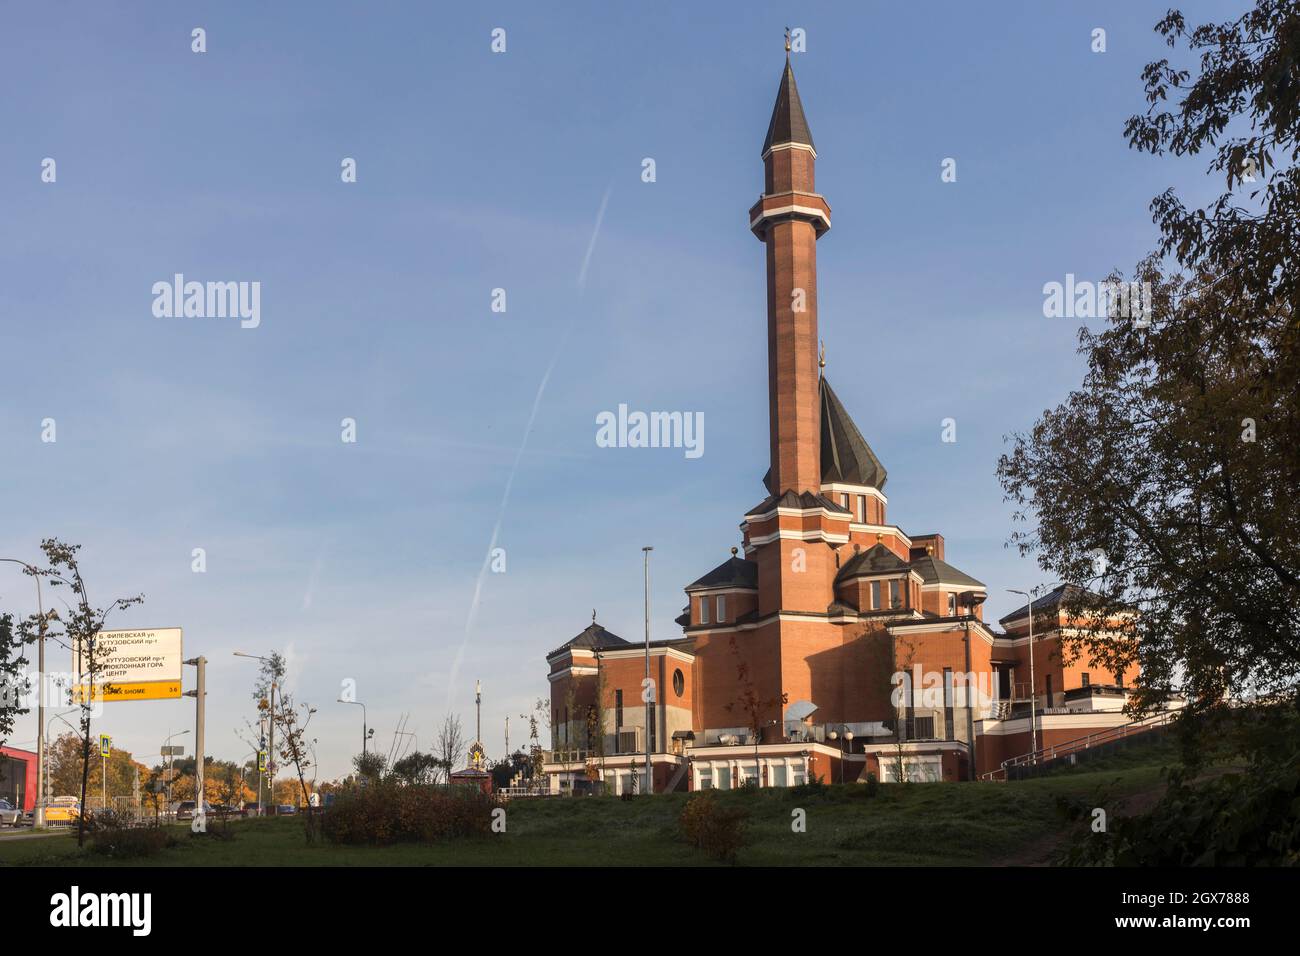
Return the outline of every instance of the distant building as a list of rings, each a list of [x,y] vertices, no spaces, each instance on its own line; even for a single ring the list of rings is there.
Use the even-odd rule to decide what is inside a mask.
[[[8,801],[10,805],[28,812],[32,811],[35,805],[37,793],[37,754],[32,752],[12,747],[0,746],[0,798]]]
[[[1137,670],[1111,675],[1085,663],[1062,663],[1063,587],[1035,601],[1034,680],[1030,687],[1029,607],[1002,618],[1000,632],[982,620],[986,584],[947,562],[942,534],[908,534],[888,520],[887,472],[827,380],[819,351],[816,243],[831,227],[830,206],[814,188],[815,150],[788,56],[763,148],[764,192],[749,213],[749,227],[767,248],[770,468],[763,479],[768,495],[743,514],[741,549],[687,587],[681,637],[650,645],[650,668],[655,694],[648,718],[642,694],[646,651],[595,622],[548,655],[553,744],[543,763],[552,791],[580,791],[598,779],[618,793],[644,789],[645,750],[651,753],[655,791],[801,784],[814,776],[829,782],[862,780],[871,772],[882,780],[969,780],[1031,750],[1030,698],[1038,709],[1038,745],[1061,743],[1128,724],[1121,710]],[[851,360],[847,374],[871,374]]]

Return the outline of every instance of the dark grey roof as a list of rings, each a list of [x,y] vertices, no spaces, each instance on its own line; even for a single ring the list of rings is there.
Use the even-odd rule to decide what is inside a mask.
[[[1098,602],[1102,602],[1102,597],[1078,585],[1068,584],[1061,584],[1046,594],[1033,600],[1032,604],[1035,614],[1056,610],[1071,599],[1083,604],[1089,603],[1090,599]],[[1026,616],[1030,605],[1024,605],[999,619],[999,623],[1005,624],[1007,621]]]
[[[824,376],[820,380],[821,460],[823,483],[840,482],[883,489],[887,479],[886,470],[871,449]]]
[[[883,489],[887,480],[887,472],[866,441],[842,403],[823,375],[819,388],[820,450],[821,478],[823,483],[839,482]],[[770,467],[763,479],[764,485],[772,492]]]
[[[722,587],[756,588],[758,574],[757,563],[733,556],[688,586],[685,590]]]
[[[762,150],[764,154],[773,146],[792,143],[813,146],[813,142],[798,92],[792,68],[788,59],[779,85],[777,97]]]
[[[909,565],[900,559],[897,555],[882,544],[876,544],[872,548],[857,553],[844,564],[836,576],[836,582],[860,575],[894,573],[901,573],[909,570]]]
[[[608,631],[604,627],[594,622],[573,638],[551,653],[548,657],[570,648],[585,648],[594,650],[629,645],[628,641]]]
[[[967,585],[978,588],[985,588],[983,583],[959,570],[942,560],[930,555],[926,555],[910,562],[910,567],[920,573],[925,583],[930,584],[941,582]]]
[[[770,495],[757,505],[747,511],[746,514],[761,513],[774,507],[803,508],[801,509],[824,508],[833,512],[851,514],[848,509],[826,497],[806,491],[798,494],[792,490],[788,490],[779,496]],[[764,477],[764,484],[770,483],[770,469]]]

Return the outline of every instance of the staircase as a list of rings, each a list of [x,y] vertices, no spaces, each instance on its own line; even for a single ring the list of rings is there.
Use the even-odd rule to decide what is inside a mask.
[[[678,786],[681,782],[689,768],[689,762],[684,761],[678,768],[672,777],[670,778],[662,792],[667,793],[671,793],[676,791]]]
[[[998,769],[984,773],[979,778],[984,781],[1005,782],[1009,779],[1009,772],[1024,767],[1031,767],[1035,773],[1045,766],[1088,750],[1144,733],[1168,724],[1178,715],[1178,711],[1166,711],[1138,721],[1083,736],[1070,741],[1041,748],[1033,752],[1003,761]]]

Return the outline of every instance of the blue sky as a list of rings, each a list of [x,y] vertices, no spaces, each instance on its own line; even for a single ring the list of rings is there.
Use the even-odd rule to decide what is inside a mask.
[[[559,4],[11,4],[0,10],[0,202],[0,354],[3,358],[0,556],[35,559],[42,536],[80,542],[93,600],[145,593],[117,626],[184,626],[187,652],[209,658],[209,752],[239,759],[254,667],[231,651],[288,653],[291,689],[314,705],[322,776],[345,774],[360,732],[356,709],[333,703],[344,679],[354,679],[384,752],[404,711],[424,748],[448,709],[473,726],[473,680],[484,680],[484,743],[496,757],[509,714],[512,746],[525,740],[521,715],[546,688],[544,656],[591,620],[636,639],[641,623],[641,545],[653,544],[653,637],[673,637],[685,585],[727,557],[744,510],[762,499],[767,450],[764,251],[745,226],[763,182],[759,152],[783,63],[782,28],[803,27],[809,48],[793,60],[835,226],[819,244],[819,309],[830,380],[889,471],[890,517],[910,533],[943,532],[949,561],[988,584],[990,619],[1016,604],[1003,589],[1043,583],[1034,565],[1004,547],[1012,525],[993,471],[1006,434],[1026,428],[1081,378],[1073,320],[1043,318],[1043,283],[1127,269],[1156,243],[1146,203],[1171,184],[1197,200],[1214,190],[1197,160],[1154,159],[1126,148],[1122,122],[1144,106],[1139,70],[1167,50],[1152,29],[1168,1],[1121,3]],[[151,286],[180,272],[192,279],[261,282],[261,326],[246,330],[233,319],[155,318]],[[595,415],[618,407],[703,412],[706,453],[595,447]],[[193,725],[187,700],[108,706],[100,729],[149,762],[167,732]],[[31,611],[30,582],[0,564],[0,609]],[[1189,23],[1232,15],[1239,3],[1186,3]],[[493,535],[508,557],[505,574],[482,573]],[[37,722],[24,716],[11,742],[31,746]],[[357,159],[358,183],[340,182],[342,158]],[[192,28],[207,29],[207,53],[190,52]],[[357,420],[357,443],[340,442],[342,418]],[[957,183],[940,182],[943,158],[957,159]],[[57,160],[57,183],[40,182],[43,158]],[[206,549],[207,573],[191,573],[191,550]],[[945,417],[957,419],[957,443],[939,440]],[[492,28],[506,29],[506,53],[489,50]],[[40,442],[44,418],[57,420],[57,443]],[[1106,29],[1107,52],[1090,52],[1093,28]],[[641,182],[642,158],[655,159],[657,182]],[[507,289],[507,312],[489,310],[496,287]]]

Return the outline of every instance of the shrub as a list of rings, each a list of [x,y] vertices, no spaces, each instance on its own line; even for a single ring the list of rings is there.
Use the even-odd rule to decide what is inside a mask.
[[[499,805],[497,800],[475,788],[433,785],[403,785],[385,783],[341,794],[323,816],[324,835],[333,843],[383,845],[395,843],[424,843],[489,833],[491,826],[491,812]]]
[[[829,789],[820,776],[814,776],[807,783],[796,785],[789,790],[791,797],[798,799],[804,799],[810,797],[824,797]]]
[[[869,798],[873,798],[877,795],[879,787],[879,781],[875,773],[868,772],[864,786],[865,795]]]
[[[712,790],[705,790],[690,796],[679,817],[678,825],[681,836],[686,842],[720,860],[734,862],[737,852],[745,843],[745,823],[749,814],[743,808],[722,806]]]
[[[1106,832],[1092,832],[1092,807],[1105,805],[1102,801],[1061,802],[1067,816],[1078,822],[1076,833],[1061,858],[1068,865],[1167,866],[1300,866],[1300,757],[1293,753],[1289,760],[1274,764],[1257,763],[1246,773],[1229,773],[1199,784],[1187,784],[1181,771],[1172,772],[1169,789],[1152,811],[1137,817],[1111,817]]]
[[[91,852],[116,859],[138,858],[152,856],[176,842],[167,829],[151,821],[136,821],[112,811],[106,811],[87,817]]]

